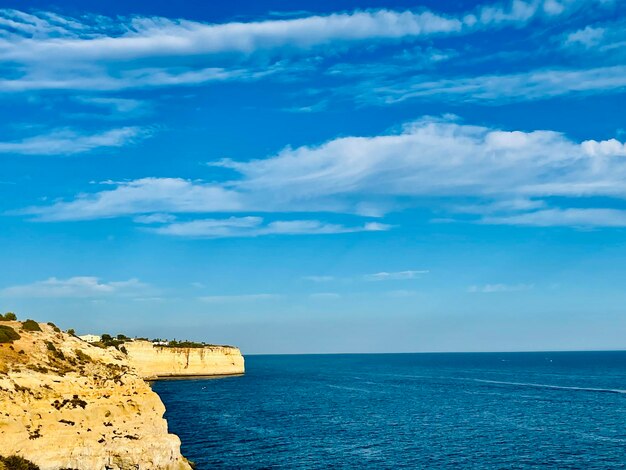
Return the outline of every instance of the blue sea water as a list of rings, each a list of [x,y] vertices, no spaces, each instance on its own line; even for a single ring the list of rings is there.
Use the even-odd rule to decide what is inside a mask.
[[[302,355],[288,356],[246,356],[247,373],[240,377],[155,382],[153,386],[166,405],[170,431],[181,437],[183,454],[195,462],[200,470],[219,468],[275,468],[279,469],[356,468],[388,469],[405,468],[516,468],[603,469],[626,468],[626,352],[553,352],[547,353]]]

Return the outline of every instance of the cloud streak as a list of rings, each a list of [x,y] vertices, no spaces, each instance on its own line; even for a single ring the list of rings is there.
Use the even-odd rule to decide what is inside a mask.
[[[565,209],[549,209],[519,214],[505,216],[485,217],[481,222],[485,224],[548,227],[553,226],[576,227],[626,227],[626,211],[622,210],[601,208],[569,208]]]
[[[149,287],[137,279],[131,279],[124,281],[115,281],[105,282],[96,277],[90,276],[78,276],[65,279],[60,279],[53,277],[46,280],[22,285],[11,286],[0,290],[0,295],[7,297],[63,298],[82,298],[101,297],[118,295],[133,296],[145,291]]]
[[[391,281],[412,280],[420,277],[430,272],[427,270],[406,270],[408,271],[390,272],[380,272],[372,274],[365,275],[364,279],[368,281]]]
[[[382,104],[393,104],[415,99],[453,101],[461,101],[472,103],[501,104],[505,102],[538,100],[573,94],[583,95],[622,91],[626,86],[626,65],[611,66],[581,69],[554,69],[544,68],[521,73],[447,78],[441,78],[419,75],[392,81],[383,78],[382,82],[366,81],[356,87],[357,101]],[[355,94],[355,86],[339,90],[339,93]]]
[[[198,300],[209,303],[232,303],[247,302],[266,301],[280,299],[282,296],[275,294],[260,293],[262,294],[252,294],[230,295],[224,295],[206,296],[198,297]]]
[[[131,88],[193,85],[230,80],[256,80],[280,70],[280,62],[301,55],[309,55],[322,48],[331,48],[337,52],[362,44],[396,43],[446,35],[461,35],[489,29],[524,25],[538,18],[557,18],[575,11],[583,5],[602,3],[598,0],[516,0],[486,5],[452,16],[423,9],[398,11],[386,9],[334,13],[326,15],[309,15],[300,17],[214,24],[188,20],[150,17],[111,18],[91,15],[80,19],[59,16],[48,12],[28,13],[8,9],[0,10],[0,64],[10,71],[0,82],[0,92],[20,92],[38,90],[118,90]]]
[[[444,119],[424,118],[407,124],[392,133],[369,137],[341,137],[319,145],[285,149],[265,159],[242,161],[225,160],[212,164],[234,170],[239,176],[223,183],[207,183],[176,178],[146,178],[125,182],[111,182],[101,191],[79,195],[71,200],[23,209],[20,213],[41,221],[84,220],[141,215],[137,222],[164,220],[162,214],[327,212],[372,215],[374,207],[379,217],[387,212],[421,205],[425,199],[439,198],[440,209],[453,213],[485,215],[484,223],[520,222],[541,216],[537,210],[550,210],[547,199],[557,197],[582,201],[597,196],[619,200],[626,199],[626,147],[616,139],[577,142],[558,132],[546,130],[526,131],[511,131],[465,124],[449,117]],[[224,218],[197,218],[172,222],[152,229],[162,235],[199,237],[256,236],[274,234],[336,233],[388,230],[391,226],[378,222],[366,222],[361,225],[345,226],[314,220],[280,220],[268,222],[257,216]],[[401,198],[402,205],[393,202]]]
[[[262,217],[232,217],[227,219],[203,219],[174,223],[153,229],[154,232],[162,235],[195,238],[254,237],[272,235],[322,235],[361,232],[383,231],[390,230],[390,226],[379,223],[367,223],[361,226],[348,226],[327,223],[316,220],[303,220],[273,221],[265,224]]]
[[[499,284],[495,284],[477,285],[471,286],[466,290],[470,293],[476,293],[491,294],[498,293],[515,292],[526,291],[530,290],[534,288],[534,284],[516,284],[514,285],[498,283]]]
[[[123,127],[102,132],[89,134],[70,129],[62,129],[53,131],[49,133],[8,142],[0,142],[0,153],[31,155],[69,155],[87,152],[102,148],[113,148],[125,146],[147,137],[150,132],[139,127]]]

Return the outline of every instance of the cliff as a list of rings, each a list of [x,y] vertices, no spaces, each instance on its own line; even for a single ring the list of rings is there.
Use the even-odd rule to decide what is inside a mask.
[[[159,346],[155,346],[149,341],[134,341],[123,344],[128,356],[129,363],[145,378],[154,378],[196,376],[234,375],[243,374],[245,369],[243,357],[238,348],[226,346],[209,346],[194,348],[182,348]]]
[[[15,321],[1,321],[0,326],[9,326],[21,336],[10,344],[0,344],[0,453],[6,456],[14,454],[24,457],[38,465],[43,470],[55,470],[66,468],[84,470],[125,469],[158,470],[187,470],[191,468],[180,452],[180,441],[177,436],[168,433],[167,424],[163,417],[165,409],[160,399],[132,366],[125,355],[112,348],[104,349],[92,346],[49,325],[38,324],[42,331],[26,331],[22,323]]]

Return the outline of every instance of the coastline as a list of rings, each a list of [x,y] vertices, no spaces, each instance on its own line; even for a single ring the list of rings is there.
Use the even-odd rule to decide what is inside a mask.
[[[182,380],[237,375],[243,374],[243,358],[236,362],[238,374],[223,374],[224,368],[214,370],[209,367],[217,360],[216,352],[188,352],[187,370],[196,371],[201,365],[203,374],[180,373],[178,358],[186,353],[180,349],[170,354],[156,354],[170,361],[175,373],[153,377],[138,368],[130,356],[113,347],[100,348],[62,331],[52,324],[14,321],[0,321],[5,332],[11,330],[13,339],[0,344],[0,455],[22,457],[34,463],[42,470],[74,469],[78,470],[146,468],[152,470],[189,470],[193,468],[181,453],[179,437],[170,433],[164,416],[166,409],[160,396],[152,389],[151,382],[161,380]],[[222,362],[230,365],[240,350],[230,347]],[[208,360],[194,364],[192,359],[195,355]],[[161,359],[159,367],[166,364]]]

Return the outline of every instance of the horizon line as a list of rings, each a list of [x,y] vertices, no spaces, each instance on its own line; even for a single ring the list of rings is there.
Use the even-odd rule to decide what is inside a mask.
[[[624,349],[591,349],[569,350],[531,350],[509,351],[439,351],[405,352],[336,352],[306,353],[242,353],[243,356],[277,356],[328,355],[369,355],[416,354],[511,354],[528,353],[532,354],[547,353],[584,353],[605,352],[626,353],[626,348]]]

